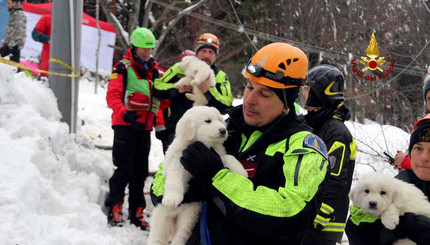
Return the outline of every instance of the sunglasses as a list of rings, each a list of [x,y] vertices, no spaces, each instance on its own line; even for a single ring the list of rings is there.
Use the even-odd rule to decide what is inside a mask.
[[[305,81],[304,79],[298,78],[285,77],[285,72],[281,70],[276,70],[276,73],[274,73],[265,69],[260,65],[252,63],[251,58],[246,66],[246,71],[250,74],[255,77],[263,77],[282,84],[287,88],[290,87],[298,87],[303,85]]]

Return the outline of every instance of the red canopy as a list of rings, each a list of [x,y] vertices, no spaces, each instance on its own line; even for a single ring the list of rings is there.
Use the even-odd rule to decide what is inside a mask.
[[[43,3],[35,4],[23,2],[21,4],[26,12],[42,15],[52,14],[52,3]],[[97,28],[96,19],[93,17],[85,13],[84,12],[82,18],[83,16],[82,24],[96,28]],[[111,32],[116,33],[116,32],[112,24],[103,21],[99,21],[100,29]]]

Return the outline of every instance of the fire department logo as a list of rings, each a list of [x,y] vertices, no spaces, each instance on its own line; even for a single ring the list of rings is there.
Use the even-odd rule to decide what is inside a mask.
[[[370,40],[369,45],[366,50],[366,55],[371,59],[367,59],[367,57],[361,57],[361,63],[366,66],[366,67],[361,70],[364,71],[368,69],[372,70],[376,70],[377,69],[383,73],[383,69],[378,66],[381,65],[385,63],[385,57],[380,57],[377,59],[375,59],[379,56],[380,52],[374,33],[373,32]]]
[[[366,49],[366,57],[361,57],[360,63],[364,65],[365,67],[361,69],[357,66],[358,63],[355,58],[351,61],[352,67],[352,72],[357,75],[357,76],[366,80],[371,81],[381,80],[385,78],[390,75],[394,67],[395,62],[392,58],[388,68],[385,72],[380,66],[386,62],[385,57],[379,57],[380,53],[376,39],[374,33],[372,33],[371,38],[369,42],[369,45]],[[382,73],[378,75],[371,73],[363,74],[367,70],[373,71],[377,70]]]

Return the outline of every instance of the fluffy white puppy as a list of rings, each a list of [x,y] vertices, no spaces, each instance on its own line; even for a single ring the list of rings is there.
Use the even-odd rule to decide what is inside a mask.
[[[185,77],[181,78],[175,85],[174,87],[178,89],[186,85],[190,85],[193,86],[193,93],[186,93],[186,97],[191,100],[194,101],[193,106],[198,106],[207,105],[208,102],[203,93],[197,87],[200,83],[209,79],[210,87],[215,86],[215,76],[214,72],[208,64],[195,56],[185,56],[182,60],[177,67],[185,72]]]
[[[179,205],[183,200],[184,195],[187,190],[191,174],[185,170],[180,162],[183,150],[189,145],[197,141],[204,143],[207,147],[211,147],[218,153],[222,160],[224,165],[232,171],[248,178],[247,172],[236,158],[227,154],[222,144],[227,139],[227,131],[224,119],[216,108],[204,106],[196,106],[186,111],[182,117],[178,122],[176,128],[176,136],[166,152],[166,156],[163,162],[163,174],[166,178],[164,196],[162,202],[154,208],[151,219],[151,226],[148,241],[149,245],[161,244],[166,245],[170,240],[172,245],[176,245],[185,244],[189,237],[196,222],[201,209],[201,202],[186,203]]]
[[[400,216],[407,212],[430,216],[430,204],[424,193],[412,184],[408,183],[387,175],[380,173],[373,173],[361,177],[350,191],[349,196],[355,206],[362,209],[365,212],[381,218],[382,224],[387,228],[392,230],[398,225]],[[404,244],[415,244],[414,242],[408,239],[401,239],[396,242],[395,245]]]

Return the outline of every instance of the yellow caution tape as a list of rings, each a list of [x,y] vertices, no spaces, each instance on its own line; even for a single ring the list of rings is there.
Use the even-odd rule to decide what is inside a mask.
[[[41,73],[45,73],[55,75],[69,77],[80,77],[80,74],[74,68],[70,66],[66,63],[60,60],[54,58],[50,58],[49,60],[50,62],[54,62],[62,65],[72,71],[75,74],[68,74],[55,72],[47,71],[30,67],[16,62],[5,59],[0,57],[0,62],[10,65],[20,68],[24,70],[29,70],[36,71]]]

